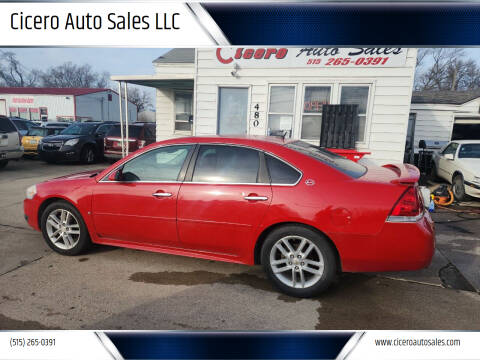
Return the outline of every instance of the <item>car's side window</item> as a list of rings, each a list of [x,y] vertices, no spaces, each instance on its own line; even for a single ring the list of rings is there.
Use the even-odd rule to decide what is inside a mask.
[[[302,175],[298,171],[289,165],[282,161],[270,155],[266,154],[265,157],[272,185],[273,184],[286,184],[292,185],[296,183]]]
[[[125,164],[122,170],[122,181],[150,181],[154,182],[159,181],[176,181],[189,152],[193,145],[176,145],[158,148],[138,156]]]
[[[458,143],[451,143],[443,150],[442,155],[450,154],[455,155],[457,149],[459,145]]]
[[[201,145],[198,154],[193,174],[192,181],[197,182],[222,183],[258,183],[259,166],[260,162],[259,157],[259,151],[245,147],[225,145]]]
[[[109,125],[105,124],[107,125],[102,125],[97,128],[96,132],[97,134],[101,134],[103,136],[111,129],[112,125]]]

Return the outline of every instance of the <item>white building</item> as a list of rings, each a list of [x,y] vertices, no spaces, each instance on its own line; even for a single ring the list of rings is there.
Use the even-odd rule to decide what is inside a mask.
[[[31,120],[54,121],[119,121],[119,98],[118,93],[110,89],[76,88],[6,88],[4,87],[0,89],[0,115],[15,116]],[[129,101],[128,109],[129,121],[136,121],[137,117],[137,106]]]
[[[408,136],[414,139],[413,143],[415,152],[418,152],[418,145],[420,140],[448,141],[452,140],[473,139],[480,139],[480,90],[473,90],[471,91],[417,91],[413,92],[410,119],[409,132]]]
[[[157,88],[156,105],[157,140],[190,135],[238,134],[267,135],[279,130],[286,131],[291,137],[319,144],[322,104],[358,104],[360,125],[356,150],[372,153],[367,158],[378,164],[403,161],[417,50],[402,48],[305,48],[228,48],[174,49],[154,61],[155,75],[141,75],[112,76],[112,80],[122,81]]]

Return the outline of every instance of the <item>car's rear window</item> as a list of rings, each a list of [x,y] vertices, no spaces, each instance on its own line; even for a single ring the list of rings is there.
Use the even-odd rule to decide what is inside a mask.
[[[139,126],[130,125],[128,129],[129,133],[129,137],[135,137],[135,138],[140,136],[141,128],[143,127]],[[121,136],[120,126],[119,125],[115,125],[107,134],[106,136],[119,137]],[[124,127],[124,131],[125,133],[125,129]]]
[[[358,178],[365,174],[367,170],[366,167],[331,152],[323,148],[316,146],[310,144],[303,141],[294,141],[296,142],[288,143],[286,146],[291,149],[314,158],[315,159],[334,168],[339,171],[349,176],[354,178]]]
[[[5,117],[0,117],[0,132],[17,132],[17,128],[15,126],[11,121],[11,120]]]

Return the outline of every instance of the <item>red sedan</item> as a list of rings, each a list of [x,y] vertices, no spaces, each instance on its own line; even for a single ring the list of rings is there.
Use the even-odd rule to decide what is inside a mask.
[[[366,167],[301,141],[284,141],[278,138],[190,137],[159,142],[143,148],[100,172],[87,172],[54,179],[29,187],[24,205],[25,217],[32,227],[42,232],[47,243],[53,250],[65,255],[77,255],[87,250],[91,243],[103,244],[253,265],[262,264],[269,277],[280,290],[293,296],[308,297],[325,290],[340,272],[366,272],[416,270],[428,266],[434,253],[434,226],[429,214],[425,211],[417,183],[419,171],[411,165],[387,165],[383,167]]]

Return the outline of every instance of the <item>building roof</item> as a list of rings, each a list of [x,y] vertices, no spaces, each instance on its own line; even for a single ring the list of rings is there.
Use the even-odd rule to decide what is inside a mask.
[[[0,94],[8,94],[31,95],[73,95],[77,96],[106,91],[112,91],[111,89],[103,88],[50,88],[28,87],[0,87]]]
[[[175,48],[162,55],[153,61],[153,63],[194,63],[195,57],[195,48]]]
[[[429,91],[413,91],[412,98],[411,102],[415,104],[447,104],[460,105],[480,97],[480,90],[454,91],[449,91],[445,90],[437,91],[427,90]]]

